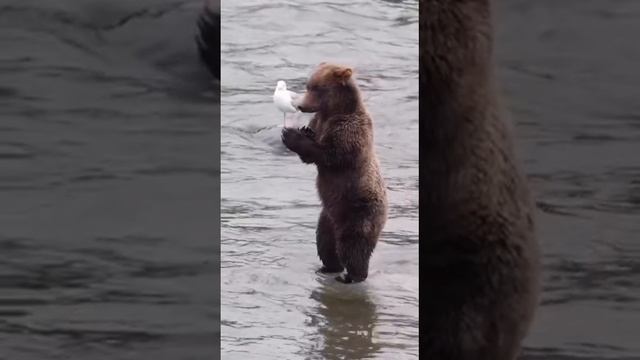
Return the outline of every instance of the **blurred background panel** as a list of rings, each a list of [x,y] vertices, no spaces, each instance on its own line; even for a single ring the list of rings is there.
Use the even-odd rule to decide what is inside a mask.
[[[0,230],[0,359],[212,359],[219,351],[219,84],[199,58],[196,38],[204,1],[132,1],[116,0],[64,1],[0,0]]]
[[[526,342],[524,359],[640,359],[640,299],[640,139],[640,104],[638,98],[640,47],[635,34],[640,33],[640,2],[616,0],[608,1],[534,1],[496,1],[496,56],[502,88],[516,125],[517,141],[537,199],[539,237],[543,251],[544,290],[536,321]]]

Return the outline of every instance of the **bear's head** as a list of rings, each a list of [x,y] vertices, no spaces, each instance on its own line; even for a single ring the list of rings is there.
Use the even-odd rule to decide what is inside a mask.
[[[306,91],[304,95],[296,101],[295,105],[300,111],[310,113],[319,112],[326,115],[347,114],[354,112],[359,105],[360,101],[359,91],[352,76],[353,72],[351,68],[343,66],[325,63],[321,63],[311,76],[306,85]]]

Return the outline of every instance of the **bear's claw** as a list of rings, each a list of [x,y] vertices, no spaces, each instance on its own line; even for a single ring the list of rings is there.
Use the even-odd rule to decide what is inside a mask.
[[[335,280],[342,283],[347,284],[353,283],[352,282],[352,281],[348,274],[344,274],[346,275],[342,275],[335,277]]]
[[[325,266],[322,266],[321,268],[316,271],[319,273],[325,274],[334,273],[341,273],[343,270],[343,268],[329,268]]]
[[[348,274],[341,275],[336,277],[335,279],[339,282],[346,284],[350,284],[357,283],[364,281],[366,278],[353,278],[347,273]]]
[[[302,126],[304,127],[299,128],[300,132],[304,135],[312,139],[316,138],[315,137],[315,133],[314,130],[307,126]]]

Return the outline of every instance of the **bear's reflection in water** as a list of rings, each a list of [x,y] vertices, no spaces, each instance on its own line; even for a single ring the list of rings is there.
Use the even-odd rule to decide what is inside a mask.
[[[322,284],[319,288],[312,291],[311,298],[318,302],[314,312],[309,314],[309,325],[313,326],[317,332],[316,347],[306,359],[360,359],[369,358],[381,350],[381,345],[375,341],[375,325],[378,319],[377,307],[366,284],[345,285],[327,279],[326,283]]]

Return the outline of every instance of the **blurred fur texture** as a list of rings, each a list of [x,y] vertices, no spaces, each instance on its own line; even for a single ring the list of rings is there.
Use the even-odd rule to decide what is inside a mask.
[[[420,258],[421,310],[421,355],[428,359],[465,360],[515,360],[520,352],[521,343],[529,328],[538,302],[539,282],[539,252],[534,229],[534,206],[529,193],[527,182],[516,159],[509,122],[502,110],[493,74],[492,51],[491,0],[420,0],[420,105],[421,151],[420,189],[421,251],[427,255]]]
[[[206,1],[206,4],[198,22],[198,28],[199,32],[196,41],[200,58],[210,72],[216,79],[220,80],[220,50],[221,46],[220,35],[220,13],[219,0]]]

